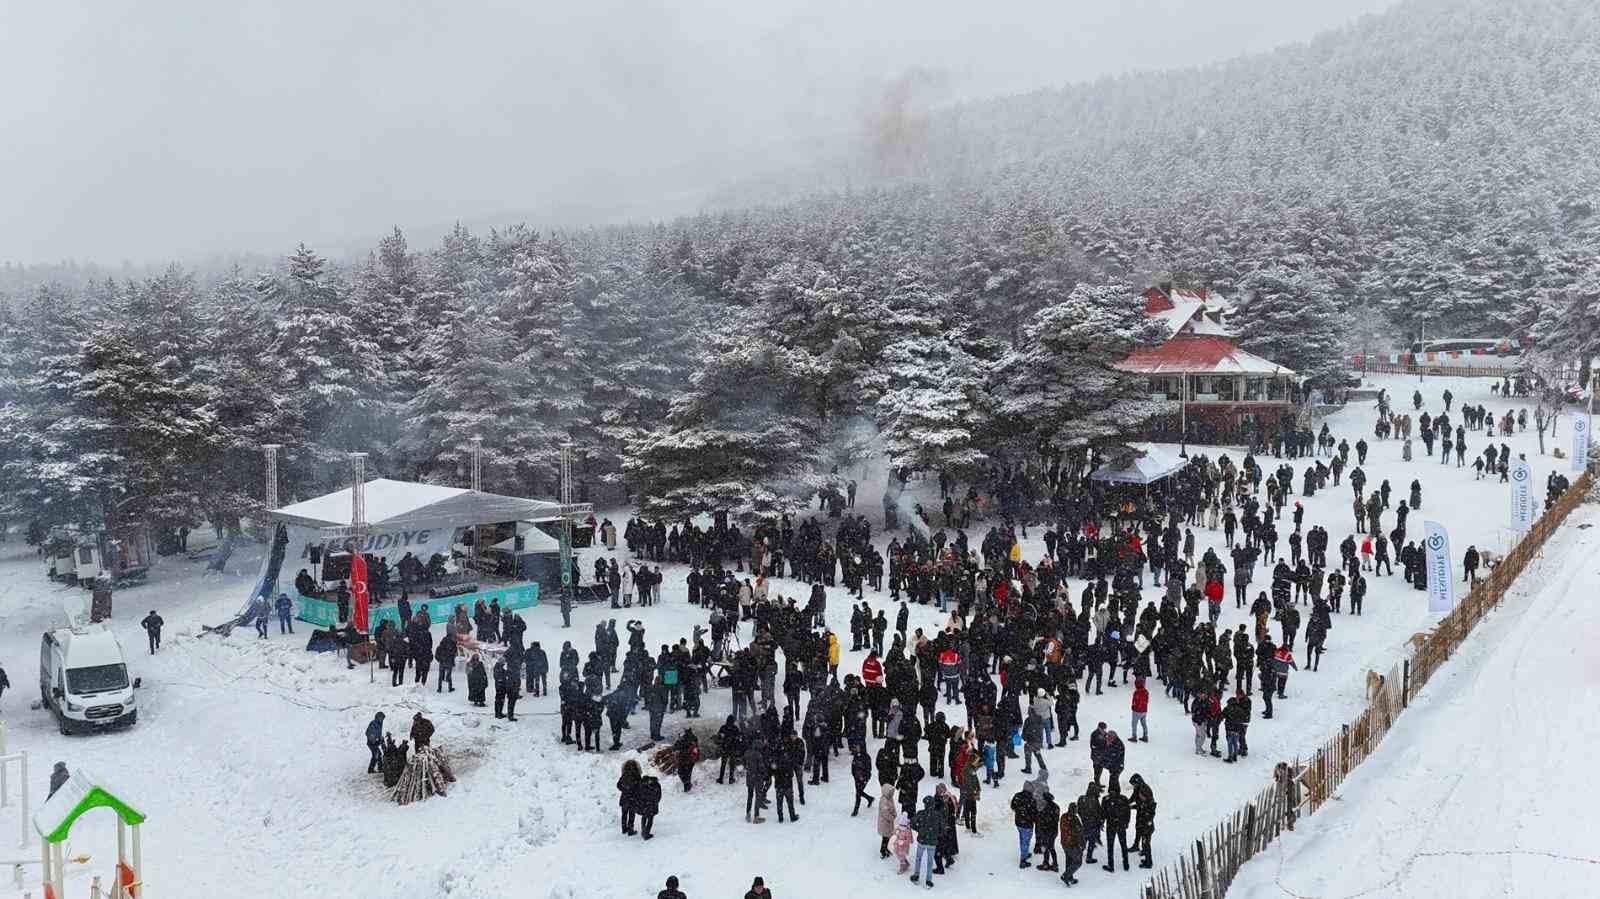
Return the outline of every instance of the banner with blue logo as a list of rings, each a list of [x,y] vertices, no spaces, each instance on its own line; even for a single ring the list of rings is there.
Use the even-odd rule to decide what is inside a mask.
[[[1450,543],[1447,531],[1440,523],[1433,521],[1424,521],[1424,544],[1427,586],[1429,601],[1428,612],[1450,612],[1454,607],[1455,603],[1451,561]]]
[[[1571,471],[1580,474],[1586,469],[1591,438],[1591,418],[1587,412],[1579,411],[1574,414],[1572,428],[1572,464]]]
[[[1532,526],[1536,517],[1532,486],[1533,477],[1531,464],[1524,459],[1518,458],[1510,463],[1508,474],[1511,487],[1511,529],[1519,531],[1528,531]]]

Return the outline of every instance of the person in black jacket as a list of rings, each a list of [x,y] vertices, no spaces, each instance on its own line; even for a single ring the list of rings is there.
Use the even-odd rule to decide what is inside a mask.
[[[448,683],[450,692],[454,692],[453,677],[453,670],[458,651],[458,643],[448,634],[442,637],[437,647],[434,656],[439,665],[439,674],[436,692],[442,692]]]
[[[647,775],[641,778],[638,785],[636,797],[640,835],[645,842],[653,838],[653,823],[659,811],[662,790],[658,778]]]
[[[476,653],[470,658],[466,667],[468,698],[469,703],[478,707],[484,707],[486,703],[486,694],[488,678],[484,663]]]
[[[729,715],[717,734],[719,757],[719,774],[716,782],[721,785],[726,777],[728,783],[732,783],[744,750],[744,742],[743,733],[735,722],[734,716]]]
[[[686,895],[679,888],[679,879],[675,876],[669,876],[665,881],[666,888],[658,892],[656,899],[687,899]]]
[[[527,691],[532,696],[541,696],[548,693],[547,677],[549,669],[548,657],[538,641],[534,641],[525,653],[525,660]]]
[[[1139,774],[1135,774],[1130,779],[1133,790],[1130,803],[1135,813],[1135,840],[1134,849],[1140,852],[1142,858],[1140,867],[1147,869],[1153,867],[1151,845],[1154,829],[1154,819],[1156,804],[1152,790]],[[1127,865],[1125,855],[1124,869]]]
[[[794,788],[795,770],[787,756],[786,745],[781,743],[771,766],[778,820],[779,824],[785,821],[784,811],[786,802],[789,812],[789,819],[799,821],[795,809]]]
[[[160,647],[161,639],[161,631],[165,621],[157,614],[156,610],[151,610],[149,614],[141,621],[141,625],[147,632],[150,654],[155,654]]]
[[[504,659],[497,660],[492,670],[494,689],[494,706],[496,718],[507,718],[505,709],[507,700],[508,688],[508,673]],[[515,720],[514,716],[509,720]]]
[[[923,738],[928,742],[930,762],[928,772],[931,777],[943,778],[945,770],[945,748],[951,732],[943,711],[936,713],[933,719],[924,729]]]
[[[1058,860],[1055,845],[1061,811],[1050,792],[1046,791],[1042,796],[1042,802],[1035,817],[1036,840],[1041,847],[1043,856],[1038,870],[1054,872],[1058,870]]]
[[[1014,823],[1018,833],[1019,845],[1019,868],[1024,869],[1032,866],[1031,859],[1033,843],[1033,831],[1037,809],[1035,803],[1033,793],[1025,787],[1013,796],[1010,805],[1014,818]]]
[[[385,716],[383,712],[379,710],[368,725],[365,732],[365,736],[370,755],[368,774],[381,773],[383,758],[382,752],[383,724]]]
[[[1129,869],[1129,849],[1126,833],[1130,817],[1130,805],[1126,797],[1121,794],[1118,786],[1114,780],[1110,785],[1106,796],[1101,802],[1101,812],[1105,822],[1107,859],[1103,869],[1113,873],[1116,869],[1116,857],[1115,852],[1118,842],[1121,842],[1124,871]]]
[[[633,759],[625,761],[616,787],[619,792],[619,800],[621,832],[625,835],[634,835],[636,819],[639,806],[639,796],[642,774],[639,763]]]
[[[753,823],[764,823],[766,819],[759,814],[767,805],[766,794],[771,773],[770,762],[766,746],[758,736],[745,752],[743,761],[746,773],[747,799],[746,804],[746,820]]]
[[[851,748],[852,752],[851,771],[855,786],[855,803],[851,814],[853,818],[858,815],[860,804],[864,798],[870,810],[875,799],[865,789],[872,775],[873,765],[863,745],[853,744]]]

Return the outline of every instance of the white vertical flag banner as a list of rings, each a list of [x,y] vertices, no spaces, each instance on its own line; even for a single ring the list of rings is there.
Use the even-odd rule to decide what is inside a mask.
[[[1571,468],[1572,472],[1581,474],[1586,468],[1591,436],[1591,419],[1589,413],[1585,411],[1578,411],[1573,413],[1573,419],[1571,428],[1572,436]]]
[[[1449,537],[1444,527],[1436,521],[1424,521],[1424,543],[1428,598],[1428,611],[1434,613],[1450,612],[1454,607],[1455,602]]]
[[[1532,484],[1533,475],[1531,465],[1527,460],[1519,458],[1510,463],[1508,475],[1511,486],[1511,526],[1512,530],[1525,531],[1531,529],[1535,517]]]

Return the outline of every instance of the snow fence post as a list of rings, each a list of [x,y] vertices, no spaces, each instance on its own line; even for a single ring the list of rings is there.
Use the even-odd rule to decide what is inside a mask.
[[[1408,708],[1409,698],[1410,668],[1410,659],[1403,660],[1402,683],[1402,708]]]

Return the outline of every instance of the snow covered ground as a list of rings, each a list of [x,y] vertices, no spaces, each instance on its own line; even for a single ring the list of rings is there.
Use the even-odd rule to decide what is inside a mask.
[[[593,897],[653,896],[667,874],[677,874],[690,897],[740,896],[757,873],[780,895],[843,895],[911,887],[877,857],[873,817],[851,818],[847,759],[839,758],[831,784],[809,789],[798,824],[742,822],[743,787],[718,786],[702,764],[695,791],[685,796],[669,778],[654,841],[646,845],[617,832],[614,781],[626,753],[580,754],[559,743],[555,699],[523,699],[515,725],[466,705],[464,679],[455,695],[376,682],[329,656],[304,653],[304,633],[260,642],[246,629],[224,639],[197,633],[238,610],[258,564],[241,557],[230,574],[205,576],[200,564],[165,560],[148,586],[118,591],[115,623],[143,685],[140,723],[127,732],[71,738],[58,735],[46,712],[33,710],[39,633],[61,619],[61,600],[82,595],[48,583],[34,554],[14,542],[0,546],[0,659],[14,683],[0,703],[12,748],[30,752],[34,797],[42,797],[51,762],[62,760],[123,786],[150,815],[143,853],[153,896],[209,898],[251,891],[288,898],[356,888],[379,895],[462,897],[513,895]],[[1153,692],[1150,744],[1129,744],[1128,774],[1143,773],[1160,803],[1155,843],[1157,864],[1264,783],[1274,761],[1307,753],[1361,707],[1366,670],[1385,671],[1402,656],[1404,640],[1426,623],[1425,598],[1397,577],[1373,579],[1364,617],[1337,616],[1320,673],[1295,675],[1274,719],[1250,728],[1251,757],[1237,766],[1192,756],[1190,727],[1176,704]],[[1372,402],[1339,411],[1329,422],[1338,436],[1369,437],[1369,490],[1388,477],[1398,497],[1419,477],[1425,490],[1421,516],[1446,522],[1457,550],[1504,546],[1509,489],[1423,455],[1404,464],[1398,442],[1371,440]],[[400,809],[364,771],[363,727],[379,708],[397,726],[422,709],[439,725],[436,741],[450,753],[460,780],[448,797]],[[1024,895],[1056,894],[1063,887],[1053,875],[1016,871],[1008,801],[1020,778],[982,796],[979,837],[963,837],[961,861],[940,887],[1000,887]],[[553,657],[565,638],[586,654],[602,618],[642,619],[651,646],[686,635],[705,615],[685,603],[684,569],[666,565],[665,603],[624,613],[580,606],[565,632],[554,604],[527,612],[528,639],[542,641]],[[69,878],[69,896],[86,896],[90,873],[108,874],[115,844],[111,817],[89,815],[75,828],[72,849],[95,858]],[[1059,800],[1082,792],[1088,777],[1086,740],[1045,753]],[[1347,486],[1308,499],[1306,524],[1324,524],[1336,545],[1353,526]],[[1130,692],[1121,686],[1084,699],[1079,718],[1086,732],[1102,720],[1125,732]],[[1446,386],[1460,403],[1483,401],[1499,414],[1509,407],[1489,394],[1490,381],[1438,378],[1421,385],[1435,414]],[[1079,895],[1128,896],[1143,882],[1139,874],[1093,870],[1080,874]],[[153,607],[169,622],[162,653],[147,657],[137,620]],[[728,711],[729,695],[719,690],[707,696],[697,732],[706,739]],[[1536,437],[1518,433],[1507,442],[1533,460],[1540,483],[1556,460],[1538,457]],[[1374,379],[1406,406],[1417,381],[1394,375]],[[829,614],[834,630],[849,634],[845,592],[830,594]],[[0,846],[15,842],[16,808],[0,809]],[[880,484],[863,484],[861,507],[876,523]],[[1511,739],[1498,716],[1483,742],[1498,752]],[[914,607],[911,627],[934,627],[937,613]],[[1043,554],[1039,529],[1022,546],[1030,560]],[[777,580],[775,592],[804,597],[803,584]],[[1554,630],[1553,646],[1580,650],[1565,630]],[[1196,531],[1199,543],[1221,547],[1221,532]],[[1232,627],[1245,619],[1227,603],[1221,624]],[[841,667],[858,671],[861,656],[847,654]],[[1471,433],[1468,453],[1482,450],[1483,436]],[[1392,737],[1379,756],[1406,750]],[[1491,815],[1480,826],[1489,833],[1504,822]],[[0,898],[22,895],[0,880]],[[888,596],[868,594],[876,609]]]
[[[1521,577],[1504,607],[1479,626],[1458,655],[1428,684],[1375,755],[1346,781],[1335,800],[1244,867],[1231,892],[1242,899],[1278,899],[1285,896],[1348,897],[1592,897],[1600,895],[1600,826],[1595,815],[1596,790],[1581,762],[1600,742],[1600,719],[1593,714],[1595,690],[1600,689],[1600,606],[1594,601],[1600,586],[1600,508],[1581,507],[1546,547],[1545,557]]]

